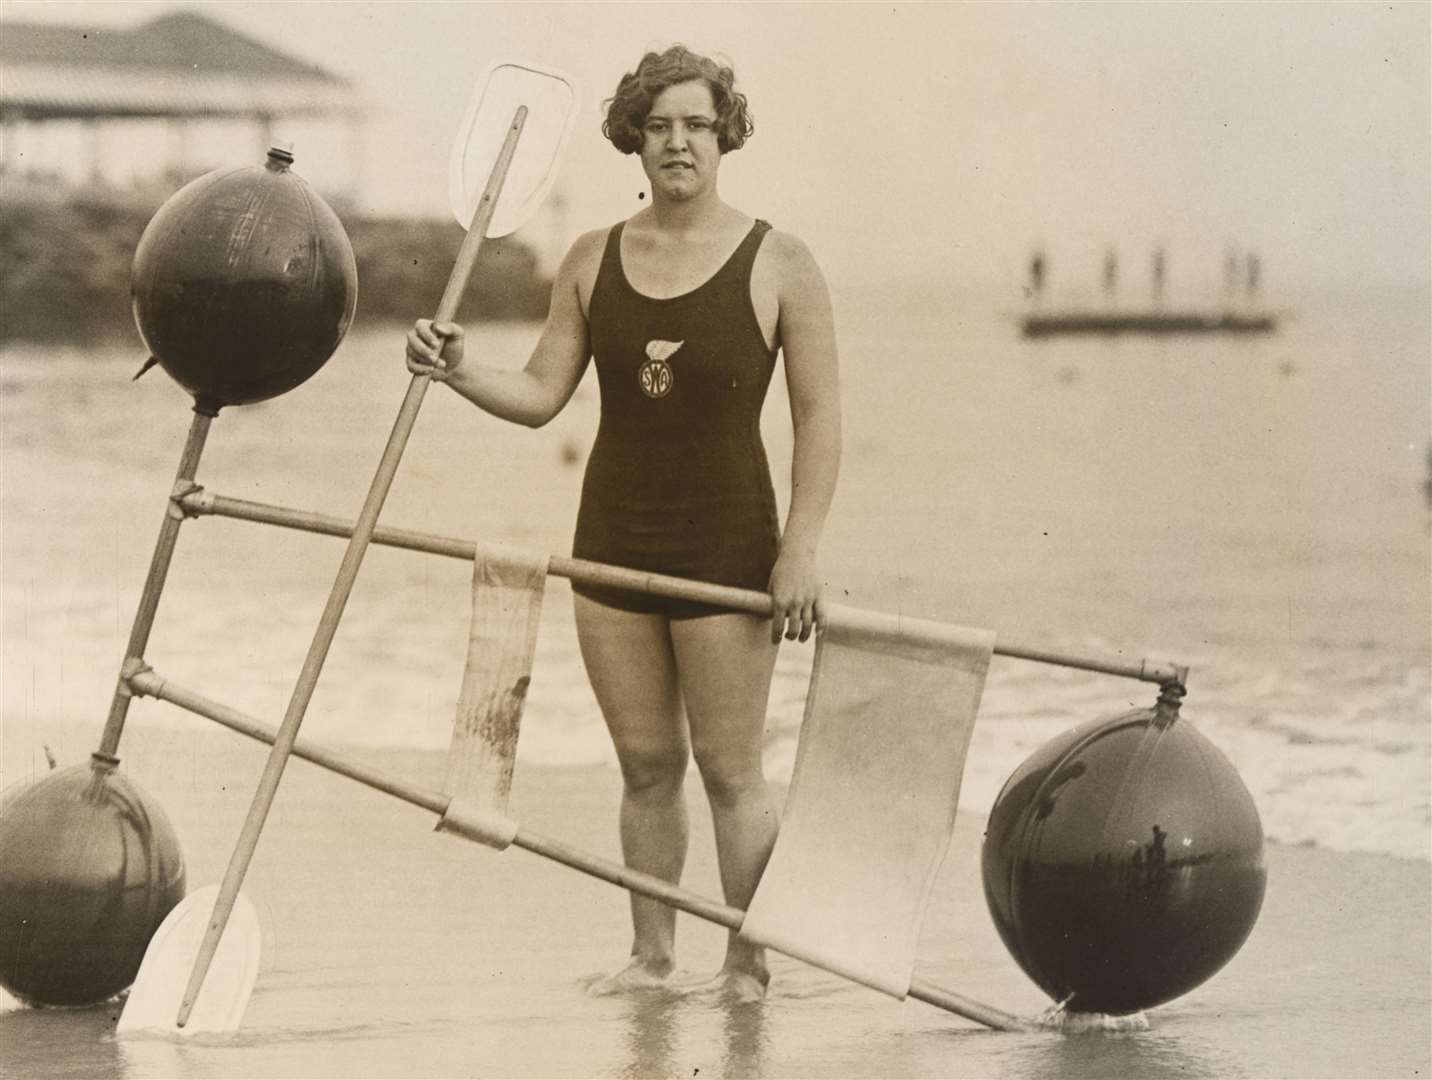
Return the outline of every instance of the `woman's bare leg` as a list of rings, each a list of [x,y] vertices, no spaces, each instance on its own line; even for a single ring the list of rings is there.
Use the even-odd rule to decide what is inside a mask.
[[[692,748],[712,810],[721,879],[726,902],[742,909],[748,907],[777,836],[777,812],[764,776],[762,754],[767,706],[777,647],[769,639],[769,621],[737,613],[671,622],[671,633],[680,685],[686,704]],[[747,999],[761,997],[769,978],[763,949],[742,941],[731,932],[721,978],[725,989]]]
[[[625,783],[619,823],[625,865],[675,884],[679,881],[687,850],[688,824],[682,789],[689,759],[689,744],[668,624],[665,616],[620,611],[578,595],[574,597],[579,644],[587,672],[616,749]],[[634,935],[631,961],[626,968],[589,986],[591,993],[606,994],[660,985],[674,969],[675,910],[656,901],[630,894]]]

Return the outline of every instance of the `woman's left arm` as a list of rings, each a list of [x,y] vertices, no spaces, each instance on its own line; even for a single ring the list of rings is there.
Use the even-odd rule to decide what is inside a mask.
[[[816,568],[816,550],[835,488],[841,455],[841,416],[839,398],[837,350],[832,308],[826,283],[811,253],[801,241],[786,234],[776,234],[779,307],[779,331],[786,375],[794,435],[790,506],[769,588],[774,601],[772,641],[782,638],[807,640],[819,617],[820,582]]]

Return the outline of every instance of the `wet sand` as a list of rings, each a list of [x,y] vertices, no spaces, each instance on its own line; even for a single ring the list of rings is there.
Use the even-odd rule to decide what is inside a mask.
[[[618,889],[516,849],[499,853],[431,832],[432,815],[297,760],[289,769],[245,886],[265,925],[264,967],[240,1034],[221,1041],[175,1043],[114,1038],[115,1007],[69,1012],[14,1010],[0,1013],[5,1075],[32,1077],[608,1077],[645,1076],[879,1077],[1350,1077],[1427,1076],[1432,1036],[1428,862],[1270,844],[1268,897],[1253,935],[1227,968],[1183,998],[1151,1012],[1145,1033],[1077,1035],[995,1033],[914,1000],[902,1003],[778,956],[771,995],[762,1006],[723,1006],[656,995],[598,999],[582,993],[581,977],[620,964],[628,941],[625,897]],[[168,811],[188,854],[190,888],[219,880],[265,758],[267,748],[194,719],[183,730],[145,728],[141,704],[125,738],[125,770]],[[923,932],[918,975],[941,986],[1025,1017],[1050,1004],[1004,951],[985,908],[979,874],[980,817],[962,814]],[[514,788],[513,813],[527,827],[615,859],[618,776],[613,769],[520,767]],[[685,886],[719,898],[705,801],[692,781],[693,841]],[[440,752],[356,750],[355,756],[414,783],[436,786],[442,775]],[[693,974],[716,969],[725,931],[682,915],[679,930],[682,967]]]

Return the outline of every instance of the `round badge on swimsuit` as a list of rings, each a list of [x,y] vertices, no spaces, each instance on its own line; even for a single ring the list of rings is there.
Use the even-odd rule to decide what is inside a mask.
[[[638,382],[644,394],[651,398],[656,399],[666,396],[670,391],[674,382],[674,373],[667,361],[684,343],[684,341],[673,342],[661,340],[652,340],[647,343],[645,350],[648,359],[638,370]]]

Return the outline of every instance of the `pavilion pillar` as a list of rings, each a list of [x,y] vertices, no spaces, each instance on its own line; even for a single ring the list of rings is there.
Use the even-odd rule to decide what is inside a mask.
[[[20,173],[21,153],[19,142],[21,127],[19,113],[13,110],[6,110],[0,116],[0,172],[7,176],[16,176]]]
[[[348,114],[347,139],[349,161],[347,183],[349,203],[357,209],[363,196],[364,169],[363,164],[364,140],[364,130],[363,119],[360,113],[355,111]]]
[[[189,117],[182,115],[169,116],[167,127],[167,144],[165,169],[168,179],[174,182],[182,182],[187,176],[189,168],[189,152],[190,128]]]
[[[87,147],[88,165],[88,179],[91,185],[98,187],[104,183],[103,160],[103,152],[100,123],[97,118],[89,117],[83,121]]]

